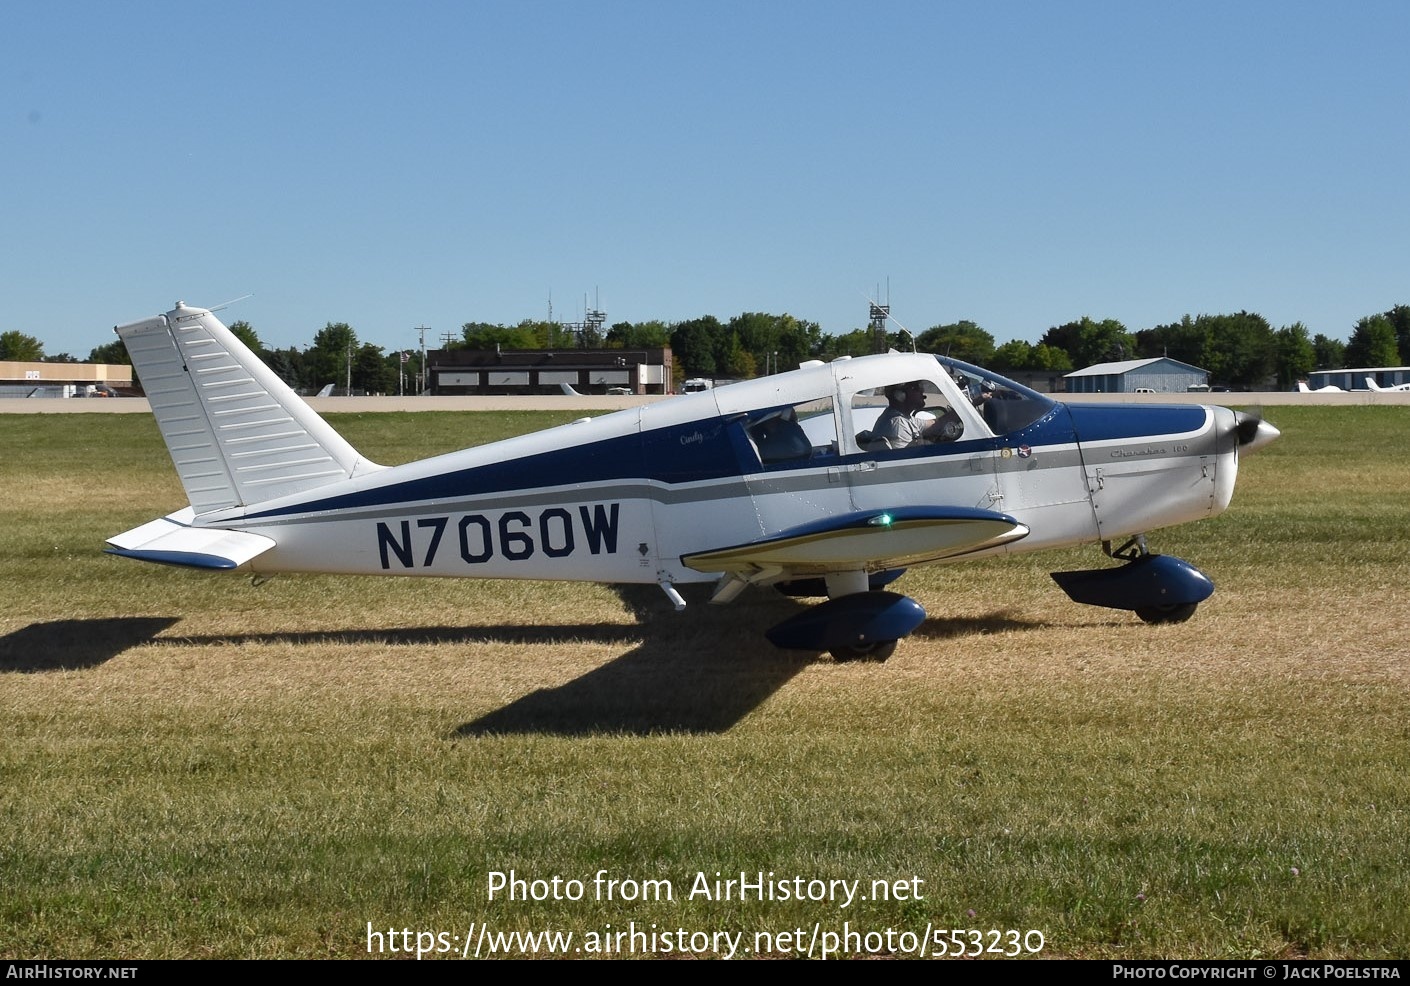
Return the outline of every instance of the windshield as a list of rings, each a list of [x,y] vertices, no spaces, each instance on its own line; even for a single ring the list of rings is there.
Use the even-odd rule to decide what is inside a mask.
[[[1026,427],[1044,416],[1056,407],[1056,402],[1039,393],[987,370],[959,360],[937,355],[935,359],[945,368],[983,416],[986,422],[996,435],[1011,433]]]

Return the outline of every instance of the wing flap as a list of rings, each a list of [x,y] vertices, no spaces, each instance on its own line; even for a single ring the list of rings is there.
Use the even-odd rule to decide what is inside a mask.
[[[193,510],[187,508],[108,539],[108,553],[155,563],[216,570],[231,570],[249,562],[274,546],[277,542],[262,535],[219,528],[204,528],[190,526]]]
[[[681,563],[700,572],[743,572],[766,566],[780,567],[793,574],[822,574],[863,569],[872,571],[921,564],[999,546],[1026,536],[1030,529],[1008,515],[976,509],[953,507],[907,507],[886,511],[861,511],[790,529],[753,542],[683,555]]]

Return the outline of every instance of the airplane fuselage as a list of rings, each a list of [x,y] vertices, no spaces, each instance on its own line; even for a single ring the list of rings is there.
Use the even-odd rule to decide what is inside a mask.
[[[1237,442],[1217,418],[1228,410],[1204,406],[1047,405],[1027,410],[1036,418],[1018,428],[996,430],[956,393],[946,393],[966,419],[959,440],[901,449],[863,449],[855,436],[875,420],[878,407],[861,406],[859,396],[900,380],[929,376],[941,388],[949,378],[934,357],[894,354],[827,364],[560,426],[547,431],[387,469],[284,498],[202,515],[196,524],[260,533],[277,543],[254,564],[257,571],[644,582],[701,582],[717,576],[685,566],[682,557],[725,544],[754,542],[818,518],[941,503],[1004,513],[1030,528],[1025,538],[984,551],[1027,551],[1116,538],[1215,515],[1229,504],[1237,468]],[[778,456],[761,449],[755,436],[768,409],[807,407],[807,443]]]

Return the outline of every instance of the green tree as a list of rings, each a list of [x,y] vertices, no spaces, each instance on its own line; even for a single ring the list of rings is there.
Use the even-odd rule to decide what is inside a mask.
[[[131,365],[131,358],[123,342],[119,338],[112,341],[93,348],[89,353],[88,362],[114,365]]]
[[[1024,340],[1013,340],[998,347],[995,351],[989,365],[996,370],[1009,370],[1026,369],[1031,365],[1033,358],[1033,347]]]
[[[1272,326],[1259,314],[1242,311],[1234,314],[1184,316],[1181,321],[1142,331],[1136,335],[1136,354],[1143,358],[1166,356],[1209,371],[1215,381],[1244,386],[1261,386],[1277,370],[1278,345]]]
[[[531,323],[524,323],[512,328],[497,324],[475,322],[462,325],[462,343],[453,348],[466,348],[474,350],[518,349],[539,349],[537,334],[530,328]]]
[[[773,373],[776,366],[792,368],[816,355],[822,344],[821,328],[815,323],[799,319],[789,314],[775,315],[770,313],[750,312],[735,316],[724,326],[721,338],[726,340],[730,335],[737,335],[743,348],[750,354],[756,368],[763,367]],[[716,357],[717,365],[724,357],[723,352],[717,345]]]
[[[1385,317],[1389,319],[1395,328],[1398,349],[1401,364],[1410,363],[1410,305],[1397,305],[1385,313]]]
[[[753,377],[757,371],[753,355],[744,347],[738,334],[731,332],[722,352],[716,355],[718,365],[723,365],[725,375],[731,378],[744,379]]]
[[[871,353],[871,334],[869,329],[855,329],[839,336],[827,336],[822,339],[818,353],[818,357],[825,360],[831,360],[842,356],[859,357]]]
[[[1299,379],[1305,379],[1310,371],[1316,367],[1316,353],[1307,328],[1299,322],[1279,329],[1276,334],[1276,373],[1280,388],[1289,390]]]
[[[1080,323],[1077,359],[1073,360],[1077,365],[1086,366],[1101,362],[1120,361],[1136,358],[1135,340],[1122,323],[1113,319],[1105,319],[1099,322],[1084,316]]]
[[[725,325],[724,335],[726,339],[737,336],[741,346],[752,354],[757,355],[775,350],[778,336],[777,316],[758,312],[746,312],[732,317]]]
[[[565,328],[561,323],[526,319],[519,323],[517,329],[532,340],[532,344],[522,348],[541,349],[558,349],[575,348],[579,346],[579,341],[573,332]]]
[[[922,332],[916,339],[917,350],[951,357],[982,365],[988,364],[994,355],[995,343],[992,335],[972,321],[963,320],[954,323],[934,326]]]
[[[358,348],[358,341],[354,330],[346,323],[330,323],[316,334],[313,344],[305,353],[309,385],[313,389],[319,389],[330,383],[344,388],[347,384],[351,361]]]
[[[1346,346],[1345,359],[1348,366],[1356,368],[1384,367],[1401,365],[1394,323],[1385,315],[1366,316],[1359,320]]]
[[[821,327],[815,322],[798,319],[786,313],[777,320],[777,335],[774,346],[772,360],[775,369],[794,369],[802,362],[815,358],[821,349],[822,341]]]
[[[1067,353],[1073,366],[1084,367],[1097,363],[1130,359],[1136,356],[1136,340],[1119,321],[1112,319],[1097,321],[1087,315],[1079,320],[1050,328],[1040,340],[1040,345],[1055,347]]]
[[[69,353],[66,352],[57,354],[44,356],[42,361],[49,363],[72,364],[80,362],[78,359]]]
[[[1072,361],[1068,353],[1064,350],[1054,346],[1040,344],[1033,347],[1031,368],[1051,372],[1064,373],[1071,372],[1074,368]]]
[[[1179,323],[1171,323],[1136,332],[1136,355],[1141,358],[1168,357],[1203,369],[1207,356],[1211,325],[1200,323],[1186,314]]]
[[[311,362],[304,352],[294,347],[267,351],[264,357],[266,364],[288,385],[297,391],[313,392],[319,389],[314,380],[310,378]]]
[[[1214,380],[1245,387],[1262,386],[1274,372],[1276,364],[1276,341],[1270,324],[1259,314],[1241,311],[1231,315],[1201,315],[1196,320],[1196,325],[1207,326],[1208,336],[1203,368],[1209,370]]]
[[[1069,360],[1074,360],[1079,346],[1081,322],[1069,322],[1058,326],[1051,326],[1040,339],[1037,345],[1058,349],[1068,354]]]
[[[672,329],[670,340],[676,362],[686,377],[700,377],[713,378],[717,372],[715,352],[723,327],[717,318],[709,315],[678,323]]]
[[[266,361],[266,352],[254,329],[247,321],[242,320],[231,323],[227,328],[248,348],[257,356]]]
[[[605,336],[604,343],[606,348],[622,349],[633,348],[662,348],[670,345],[670,328],[663,322],[658,320],[640,323],[620,322],[611,326]]]
[[[397,380],[395,371],[390,369],[382,347],[365,342],[355,351],[353,362],[353,387],[369,395],[388,394],[396,394]]]
[[[131,358],[124,343],[118,338],[112,341],[93,348],[88,357],[88,362],[112,365],[132,365]],[[138,373],[135,368],[132,372],[132,378],[134,387],[141,390],[141,383]]]
[[[13,330],[0,333],[0,360],[23,362],[37,362],[43,360],[43,344],[36,338],[18,331]]]
[[[1315,357],[1315,368],[1323,370],[1342,369],[1345,365],[1345,343],[1320,333],[1313,337],[1313,346]]]

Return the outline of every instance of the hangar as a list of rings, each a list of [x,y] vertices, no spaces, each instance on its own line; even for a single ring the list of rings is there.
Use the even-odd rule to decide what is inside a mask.
[[[1391,387],[1410,383],[1410,367],[1372,367],[1314,371],[1309,374],[1308,383],[1310,389],[1316,390],[1329,385],[1338,387],[1346,391],[1367,389],[1367,377],[1373,377],[1380,387]]]
[[[1153,358],[1100,363],[1066,374],[1065,378],[1068,393],[1134,393],[1138,392],[1183,393],[1193,390],[1208,390],[1209,371],[1166,357]]]

